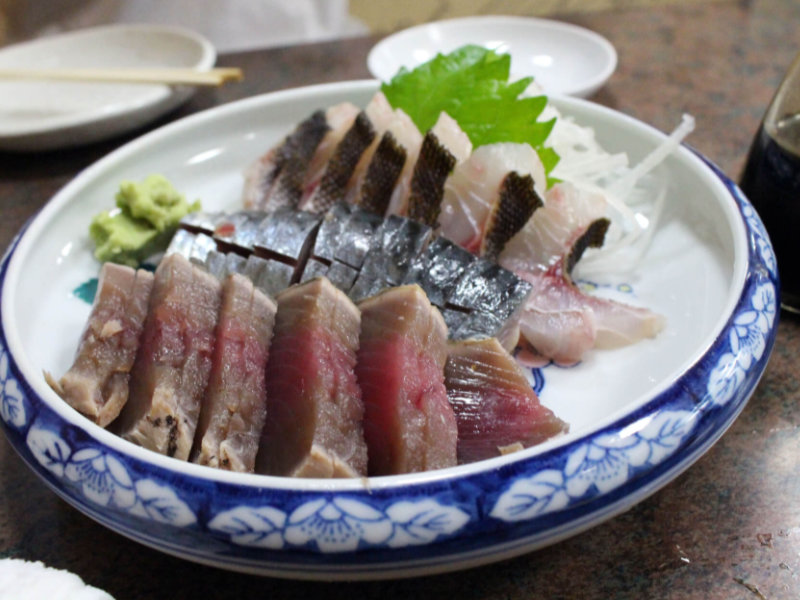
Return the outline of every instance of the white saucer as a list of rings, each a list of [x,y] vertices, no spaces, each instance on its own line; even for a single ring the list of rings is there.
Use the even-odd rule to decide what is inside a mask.
[[[466,44],[476,44],[511,55],[511,79],[534,75],[536,83],[548,94],[587,97],[599,89],[613,73],[617,64],[617,54],[612,44],[599,34],[578,26],[552,20],[506,16],[487,16],[462,18],[429,23],[401,31],[387,37],[374,46],[368,56],[367,64],[370,72],[377,78],[387,82],[402,67],[413,68],[431,59],[439,52],[446,53]]]
[[[193,94],[194,87],[156,84],[87,83],[83,82],[0,80],[0,150],[15,151],[53,150],[98,141],[139,127],[179,105]],[[14,45],[0,51],[0,68],[113,68],[176,67],[208,70],[215,64],[216,51],[210,42],[198,34],[181,28],[138,25],[114,25],[77,31]]]

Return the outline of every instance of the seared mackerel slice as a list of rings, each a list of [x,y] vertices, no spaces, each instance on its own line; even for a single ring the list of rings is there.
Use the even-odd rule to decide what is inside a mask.
[[[90,315],[80,340],[73,366],[57,382],[46,372],[45,377],[52,388],[71,406],[104,428],[116,418],[129,397],[129,379],[139,345],[153,283],[153,275],[149,272],[111,263],[104,263],[99,276],[98,287]]]
[[[177,253],[164,257],[157,269],[140,345],[131,374],[129,399],[114,425],[115,430],[125,438],[146,448],[184,460],[189,458],[203,395],[209,378],[215,341],[215,330],[220,306],[221,284],[217,279]]]
[[[438,310],[431,305],[421,288],[413,285],[391,288],[360,303],[362,315],[360,342],[356,370],[365,406],[364,431],[369,451],[369,474],[386,475],[423,471],[456,465],[457,425],[445,388],[443,371],[447,355],[447,329]]]
[[[267,402],[267,415],[256,463],[256,472],[267,474],[298,477],[352,477],[367,475],[367,450],[362,431],[363,405],[354,370],[356,359],[360,319],[359,311],[347,297],[322,277],[309,282],[291,287],[277,296],[278,309],[266,372]]]
[[[303,193],[305,176],[316,149],[330,128],[327,123],[325,112],[318,110],[298,125],[294,131],[283,140],[283,142],[260,158],[248,168],[246,175],[244,204],[246,208],[271,211],[282,206],[296,206],[301,200]]]
[[[458,463],[462,464],[494,457],[512,450],[530,447],[567,431],[569,427],[554,415],[551,410],[542,405],[517,361],[493,337],[484,339],[450,342],[445,370],[445,384],[458,426]]]
[[[221,305],[211,372],[201,409],[192,461],[197,463],[240,472],[253,472],[261,433],[266,415],[266,393],[265,372],[276,309],[275,303],[245,276],[235,273],[227,276],[223,285]]]

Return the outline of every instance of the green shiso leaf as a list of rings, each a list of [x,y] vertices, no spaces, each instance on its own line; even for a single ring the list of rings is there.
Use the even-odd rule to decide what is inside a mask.
[[[556,119],[542,122],[537,120],[548,102],[546,96],[520,97],[534,79],[529,77],[509,83],[510,57],[476,45],[466,45],[448,54],[439,54],[428,62],[412,70],[402,68],[391,81],[382,85],[382,90],[392,107],[404,110],[422,132],[430,130],[443,110],[454,118],[470,139],[474,147],[499,142],[529,143],[538,152],[548,174],[558,161],[558,156],[552,148],[543,147]]]

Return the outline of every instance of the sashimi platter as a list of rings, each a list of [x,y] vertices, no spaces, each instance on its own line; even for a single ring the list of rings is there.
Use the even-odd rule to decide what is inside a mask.
[[[694,121],[684,114],[670,135],[585,99],[548,97],[530,78],[509,81],[509,56],[467,45],[384,82],[356,81],[292,89],[238,101],[176,121],[127,144],[80,173],[19,233],[0,265],[0,415],[8,439],[31,469],[71,505],[114,531],[163,552],[222,568],[270,576],[325,580],[405,577],[466,568],[519,555],[579,533],[643,500],[692,465],[729,427],[751,395],[770,357],[777,323],[777,270],[768,237],[747,199],[719,169],[684,143]]]

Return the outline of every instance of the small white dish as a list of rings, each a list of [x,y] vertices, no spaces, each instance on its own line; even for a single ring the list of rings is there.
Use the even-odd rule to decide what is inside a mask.
[[[87,82],[2,80],[0,84],[0,151],[31,151],[52,150],[94,142],[135,129],[176,107],[191,96],[194,87],[151,84],[92,83]],[[113,25],[76,31],[10,46],[0,51],[0,68],[136,68],[169,67],[209,70],[216,62],[216,51],[210,42],[198,34],[181,28],[138,25]]]
[[[391,79],[401,67],[412,68],[428,61],[438,53],[447,53],[467,44],[480,45],[511,56],[511,79],[517,79],[526,76],[533,76],[537,84],[548,94],[588,97],[600,88],[612,75],[617,65],[617,53],[612,44],[599,34],[578,26],[553,20],[507,16],[485,16],[460,18],[429,23],[401,31],[387,37],[374,46],[368,56],[367,65],[372,75],[383,81]]]

